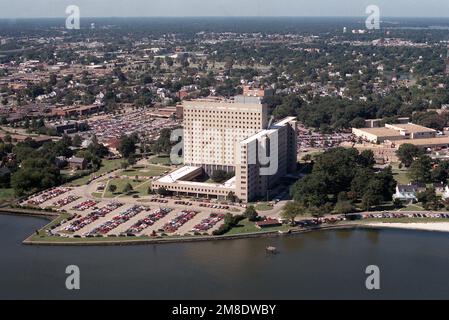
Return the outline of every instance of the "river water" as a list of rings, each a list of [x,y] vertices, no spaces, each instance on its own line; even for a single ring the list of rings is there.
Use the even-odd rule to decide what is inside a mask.
[[[289,237],[270,239],[265,238],[214,242],[116,247],[42,247],[21,245],[21,241],[48,221],[42,219],[0,215],[0,299],[235,299],[358,299],[449,298],[449,234],[412,231],[380,230],[324,231]],[[68,265],[77,265],[81,272],[81,288],[78,292],[65,289],[65,270]],[[365,286],[365,268],[370,265],[379,265],[381,289],[377,291],[368,291]],[[276,246],[281,253],[273,257],[266,254],[264,249],[270,245]]]

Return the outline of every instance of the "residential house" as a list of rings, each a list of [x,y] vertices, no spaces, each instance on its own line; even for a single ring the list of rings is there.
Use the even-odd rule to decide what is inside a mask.
[[[87,162],[84,158],[72,157],[68,159],[67,160],[68,164],[71,169],[74,170],[85,170],[87,167]]]
[[[396,188],[396,194],[393,195],[393,199],[398,199],[402,202],[409,203],[415,203],[418,201],[417,194],[420,192],[425,191],[426,188],[425,185],[415,184],[411,185],[398,185]]]

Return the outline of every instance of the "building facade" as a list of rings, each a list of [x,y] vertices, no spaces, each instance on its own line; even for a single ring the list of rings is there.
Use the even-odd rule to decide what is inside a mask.
[[[228,197],[231,193],[241,201],[247,202],[257,198],[266,196],[270,188],[286,175],[295,171],[297,164],[297,118],[291,117],[274,124],[269,123],[267,106],[260,103],[245,103],[229,101],[203,101],[186,101],[183,106],[184,114],[184,124],[183,151],[185,167],[177,170],[153,183],[153,189],[164,188],[177,194],[199,197],[212,197],[222,199]],[[233,178],[222,184],[196,182],[192,180],[193,174],[197,176],[203,173],[210,175],[217,169],[236,174]]]

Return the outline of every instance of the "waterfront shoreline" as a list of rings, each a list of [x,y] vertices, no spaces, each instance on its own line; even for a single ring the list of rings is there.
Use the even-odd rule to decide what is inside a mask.
[[[38,217],[50,219],[52,220],[59,217],[62,214],[58,212],[53,212],[41,210],[36,210],[23,208],[1,207],[0,210],[0,214],[8,215],[23,216]]]
[[[171,238],[121,240],[110,240],[96,241],[95,239],[75,241],[47,241],[31,240],[32,236],[25,239],[22,243],[26,245],[51,246],[123,246],[140,245],[163,244],[186,243],[195,243],[204,242],[237,240],[255,238],[275,238],[285,236],[293,236],[318,231],[322,231],[341,230],[357,228],[357,225],[351,224],[347,224],[343,225],[339,225],[319,227],[304,229],[291,230],[290,232],[280,233],[277,231],[269,231],[265,232],[218,236],[178,238],[169,239]]]
[[[449,222],[433,222],[423,223],[417,222],[415,223],[373,223],[365,224],[366,228],[379,229],[397,229],[404,230],[423,231],[432,232],[449,233]]]
[[[120,239],[108,238],[103,238],[99,241],[94,238],[84,239],[77,239],[55,238],[53,241],[32,239],[37,235],[31,235],[22,242],[24,245],[45,246],[120,246],[143,245],[186,243],[194,243],[212,241],[224,241],[254,238],[275,238],[285,236],[294,236],[312,232],[323,231],[359,229],[394,229],[401,230],[449,233],[449,222],[432,222],[400,223],[372,222],[366,223],[355,221],[332,225],[318,226],[307,228],[298,228],[292,227],[288,232],[270,231],[254,233],[245,233],[232,235],[212,236],[199,236],[172,238],[157,238],[153,239],[125,238]],[[1,208],[0,214],[41,218],[51,221],[40,229],[45,230],[54,220],[59,218],[62,214],[58,213],[45,211],[38,211],[29,209],[11,208]]]
[[[374,230],[381,230],[392,229],[410,231],[419,231],[430,232],[449,233],[449,223],[443,223],[447,225],[447,229],[433,229],[415,226],[410,228],[405,223],[394,223],[386,224],[382,223],[374,224],[351,223],[337,225],[320,227],[305,229],[292,230],[288,233],[281,233],[272,231],[267,232],[234,235],[226,236],[195,237],[187,238],[165,239],[143,239],[99,241],[91,240],[73,242],[67,241],[47,241],[29,240],[32,236],[22,242],[26,245],[47,246],[121,246],[144,245],[164,244],[187,243],[195,243],[213,241],[225,241],[256,238],[275,238],[289,236],[295,236],[313,232],[341,230],[361,229]],[[427,223],[422,223],[419,225],[424,225]]]

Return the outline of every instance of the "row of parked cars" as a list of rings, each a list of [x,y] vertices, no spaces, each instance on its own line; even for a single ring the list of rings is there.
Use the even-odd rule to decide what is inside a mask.
[[[98,202],[93,200],[88,200],[74,206],[72,209],[73,210],[81,211],[85,211],[94,207],[98,204]]]
[[[107,221],[97,228],[86,234],[87,238],[88,237],[99,235],[105,235],[111,231],[115,229],[122,224],[128,221],[143,211],[150,209],[144,206],[136,205],[123,212],[116,216],[111,220]]]
[[[123,203],[113,202],[100,209],[95,210],[84,217],[80,216],[75,217],[78,218],[70,224],[64,228],[65,231],[70,232],[75,232],[80,230],[86,226],[91,224],[99,219],[104,217],[111,212],[119,208],[124,205]]]
[[[297,222],[297,226],[307,228],[305,227],[309,227],[318,226],[324,224],[331,224],[343,221],[347,221],[349,219],[343,216],[336,216],[334,217],[328,217],[324,218],[310,219],[302,220]]]
[[[71,195],[67,197],[54,202],[53,205],[54,206],[58,208],[61,208],[67,205],[80,199],[80,197],[79,196],[75,196]]]
[[[181,227],[196,216],[199,212],[189,210],[185,210],[180,213],[172,220],[168,223],[162,228],[164,232],[170,233],[174,233],[175,232]]]
[[[445,219],[449,219],[449,214],[443,213],[415,213],[411,212],[407,213],[391,213],[385,212],[387,213],[375,214],[367,214],[362,216],[363,219],[391,219],[412,218],[430,218]]]
[[[216,209],[228,210],[231,207],[227,205],[222,205],[207,203],[202,203],[198,205],[201,207]]]
[[[39,205],[47,201],[57,197],[61,195],[70,191],[71,191],[71,189],[66,187],[57,187],[59,188],[55,188],[48,190],[44,191],[38,194],[33,196],[32,199],[28,200],[27,203],[29,205]]]
[[[135,235],[141,232],[147,228],[154,225],[155,223],[165,217],[169,213],[173,210],[169,208],[162,208],[156,210],[145,218],[141,220],[140,220],[132,226],[126,231],[126,235],[127,234]]]
[[[165,204],[169,202],[168,200],[162,199],[161,199],[154,198],[149,201],[151,202],[159,203],[163,203]]]
[[[192,229],[192,232],[206,232],[213,228],[215,226],[224,219],[225,215],[223,214],[219,214],[211,213],[209,217],[203,220]]]
[[[185,201],[175,201],[175,204],[178,205],[192,206],[193,204],[191,202]]]

